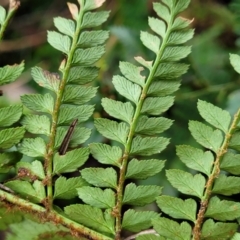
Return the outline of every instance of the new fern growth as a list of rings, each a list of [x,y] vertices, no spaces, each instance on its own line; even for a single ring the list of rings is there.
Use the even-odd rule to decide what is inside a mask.
[[[91,134],[91,129],[84,127],[95,110],[90,100],[97,94],[97,87],[93,86],[99,71],[95,64],[105,52],[104,45],[109,35],[108,31],[94,29],[106,21],[109,15],[108,11],[96,11],[106,0],[78,0],[79,6],[72,3],[67,3],[73,19],[58,17],[54,19],[54,24],[58,31],[48,31],[48,42],[65,56],[60,65],[58,73],[52,73],[39,67],[32,68],[32,77],[37,84],[49,91],[44,94],[28,94],[21,97],[22,104],[30,110],[22,117],[22,105],[0,108],[0,147],[2,151],[0,155],[0,173],[15,173],[14,178],[7,177],[5,183],[0,185],[0,215],[0,228],[4,230],[8,225],[11,231],[7,235],[8,240],[27,239],[49,239],[72,240],[76,239],[117,240],[123,239],[124,231],[134,235],[126,239],[148,240],[185,240],[240,239],[237,231],[240,214],[240,203],[230,200],[230,196],[240,192],[240,180],[239,148],[240,109],[232,119],[228,112],[204,101],[198,100],[199,113],[208,124],[190,120],[189,130],[196,141],[208,151],[183,145],[177,147],[177,155],[186,166],[200,173],[194,174],[179,170],[171,169],[166,171],[166,176],[170,183],[182,193],[193,197],[184,200],[174,197],[161,195],[162,187],[155,185],[139,185],[138,181],[158,174],[164,167],[166,160],[159,160],[158,156],[168,145],[169,139],[161,136],[174,122],[160,115],[167,111],[174,103],[174,93],[180,88],[180,77],[188,70],[188,65],[179,61],[190,54],[191,48],[183,45],[193,37],[194,30],[189,28],[191,21],[178,15],[189,6],[190,0],[162,0],[152,4],[158,18],[149,17],[148,21],[152,33],[141,31],[140,38],[143,44],[155,54],[154,59],[146,60],[139,56],[135,57],[137,64],[126,62],[120,62],[121,75],[114,76],[112,81],[116,91],[127,100],[123,102],[107,98],[102,99],[103,110],[115,120],[95,117],[94,126],[111,144],[93,142],[87,147],[82,147]],[[23,64],[0,68],[0,85],[16,80],[23,70]],[[4,9],[0,8],[1,37],[11,14],[11,7],[7,15]],[[136,209],[156,201],[164,217],[156,212]],[[86,168],[84,164],[89,158],[89,153],[103,166]],[[236,72],[240,73],[240,57],[233,54],[229,58]],[[22,127],[13,128],[9,127],[20,120]],[[4,209],[16,210],[6,214]],[[79,174],[69,178],[69,173]],[[61,206],[57,203],[60,198]],[[29,133],[24,137],[25,131]]]

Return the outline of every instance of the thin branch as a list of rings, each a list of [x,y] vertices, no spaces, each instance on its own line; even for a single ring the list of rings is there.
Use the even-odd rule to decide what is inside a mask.
[[[0,183],[0,189],[1,189],[10,193],[15,194],[15,192],[11,189]]]
[[[159,234],[157,234],[157,232],[153,229],[147,229],[149,230],[145,230],[138,233],[130,236],[124,239],[125,240],[132,240],[137,238],[138,236],[143,235],[149,234],[153,234],[157,236],[159,236]]]
[[[67,133],[66,134],[61,145],[59,149],[59,155],[65,155],[66,152],[71,139],[71,137],[78,121],[78,119],[75,119],[70,126]]]

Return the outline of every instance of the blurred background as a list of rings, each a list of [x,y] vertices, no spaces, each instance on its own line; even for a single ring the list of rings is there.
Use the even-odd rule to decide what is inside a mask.
[[[191,55],[184,61],[190,64],[189,72],[183,76],[181,89],[177,92],[175,105],[168,110],[165,116],[175,121],[171,129],[163,133],[167,137],[171,137],[171,143],[159,157],[161,159],[167,159],[166,168],[185,168],[177,158],[175,152],[175,146],[179,144],[190,144],[194,146],[198,146],[191,137],[188,128],[188,120],[201,120],[196,108],[197,99],[202,99],[228,110],[233,114],[240,105],[240,77],[233,69],[229,62],[229,53],[240,54],[240,0],[192,0],[189,8],[182,14],[185,18],[194,19],[192,26],[195,30],[195,37],[188,44],[193,45]],[[39,87],[31,78],[30,69],[36,65],[53,72],[57,72],[60,63],[64,55],[50,46],[47,42],[47,30],[54,30],[53,17],[61,16],[71,18],[65,0],[43,0],[39,1],[21,0],[21,6],[10,24],[0,45],[0,67],[9,64],[19,63],[24,59],[26,67],[21,77],[14,83],[3,88],[5,97],[1,98],[0,107],[10,103],[19,102],[19,95],[37,92],[42,93],[46,90]],[[110,30],[110,38],[107,43],[105,56],[96,64],[101,68],[99,77],[94,84],[99,86],[99,94],[94,100],[96,107],[95,116],[107,116],[101,108],[100,101],[101,97],[109,97],[122,99],[115,91],[111,82],[113,75],[119,73],[119,61],[128,61],[134,63],[134,56],[142,55],[146,60],[153,60],[154,54],[144,47],[139,38],[140,30],[149,30],[147,16],[155,16],[152,6],[152,0],[107,0],[102,8],[112,10],[109,18],[102,28]],[[145,185],[155,183],[165,186],[164,193],[175,195],[174,191],[164,180],[161,174],[145,181]],[[94,129],[90,141],[107,142]],[[0,5],[8,8],[8,0],[0,0]],[[92,121],[88,121],[87,126],[93,127]],[[97,164],[92,160],[91,165]]]

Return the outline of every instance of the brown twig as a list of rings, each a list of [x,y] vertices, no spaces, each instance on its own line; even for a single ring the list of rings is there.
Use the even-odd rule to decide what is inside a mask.
[[[71,137],[76,126],[78,121],[78,119],[75,119],[70,126],[67,133],[66,134],[61,145],[59,149],[59,155],[65,155],[66,152],[71,139]]]

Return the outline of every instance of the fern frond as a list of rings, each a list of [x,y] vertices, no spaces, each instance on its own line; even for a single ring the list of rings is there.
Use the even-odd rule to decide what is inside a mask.
[[[178,189],[181,193],[196,197],[196,199],[189,198],[184,201],[176,197],[160,196],[157,199],[157,203],[160,209],[166,214],[175,219],[187,220],[180,223],[161,217],[153,220],[153,225],[158,234],[169,239],[188,239],[193,239],[197,240],[204,239],[235,239],[238,226],[237,221],[240,215],[240,203],[230,200],[230,197],[226,200],[224,196],[231,196],[240,192],[239,164],[235,162],[239,157],[239,150],[240,140],[239,136],[240,108],[233,118],[232,118],[228,112],[204,101],[199,100],[197,108],[200,114],[209,125],[196,121],[189,121],[189,129],[192,135],[197,142],[204,147],[207,151],[183,145],[177,147],[177,154],[182,162],[188,167],[201,173],[193,175],[181,170],[167,170],[167,177],[172,186]],[[240,64],[240,57],[236,55],[230,55],[230,61],[235,70],[240,73],[239,62]],[[197,207],[198,201],[200,205],[199,210]],[[189,222],[194,225],[192,228]],[[231,151],[234,149],[235,153]]]
[[[39,67],[34,67],[31,73],[34,80],[38,85],[51,91],[43,95],[39,94],[23,95],[21,99],[24,105],[39,115],[30,114],[25,116],[22,123],[29,132],[33,134],[42,134],[35,138],[25,138],[19,148],[20,151],[27,156],[37,158],[38,167],[34,170],[43,170],[43,160],[44,164],[45,173],[39,176],[38,171],[33,171],[33,166],[30,164],[20,164],[18,167],[18,177],[22,180],[14,180],[8,183],[13,188],[23,196],[31,198],[34,193],[34,186],[40,187],[37,181],[41,180],[47,184],[47,198],[43,194],[41,200],[36,194],[37,202],[42,202],[51,210],[54,198],[62,198],[64,194],[64,186],[69,188],[70,195],[66,198],[74,198],[77,194],[75,188],[88,184],[83,179],[77,178],[68,179],[60,178],[56,180],[55,193],[53,191],[53,175],[75,171],[84,164],[88,157],[89,153],[88,148],[78,149],[79,145],[85,142],[89,137],[91,132],[89,128],[80,127],[92,114],[94,109],[93,105],[87,103],[95,96],[97,88],[88,85],[97,77],[98,69],[92,65],[104,54],[104,49],[103,45],[108,37],[108,31],[101,31],[87,30],[98,26],[106,20],[109,14],[108,12],[91,12],[102,5],[104,1],[80,1],[80,11],[74,3],[68,5],[74,19],[72,20],[60,17],[54,18],[54,24],[59,32],[53,31],[48,31],[48,41],[52,46],[66,55],[66,59],[61,64],[59,69],[61,73],[51,73]],[[70,124],[71,132],[71,138],[67,141],[68,128]],[[25,190],[17,187],[21,182],[26,185]],[[32,177],[30,178],[23,174],[23,169]],[[66,153],[67,146],[75,149]],[[41,193],[45,191],[44,183],[42,185]],[[71,125],[75,122],[74,126]]]
[[[58,17],[54,19],[54,24],[58,31],[48,31],[48,42],[55,48],[63,53],[67,57],[62,62],[59,68],[59,73],[52,73],[39,67],[32,68],[31,75],[35,82],[40,86],[48,90],[47,94],[33,94],[23,95],[21,99],[24,105],[34,112],[24,116],[21,122],[24,127],[12,129],[3,129],[0,133],[0,144],[3,149],[10,148],[21,140],[25,131],[24,128],[35,137],[25,138],[19,146],[18,150],[25,155],[32,158],[31,162],[22,161],[16,164],[17,176],[13,179],[5,183],[5,187],[16,193],[21,197],[33,203],[42,204],[53,214],[53,200],[58,199],[72,199],[78,195],[77,188],[90,185],[82,177],[66,178],[58,175],[75,171],[85,163],[89,155],[89,148],[79,148],[89,137],[92,131],[83,125],[92,115],[94,108],[89,102],[96,94],[97,88],[89,85],[98,76],[98,70],[94,65],[102,56],[105,51],[104,44],[109,35],[108,31],[93,30],[108,19],[109,12],[105,11],[99,12],[93,12],[102,5],[105,1],[79,0],[80,8],[74,4],[67,4],[74,20]],[[21,118],[22,106],[14,106],[0,110],[2,127],[9,126]],[[0,84],[11,82],[22,72],[23,63],[18,66],[7,66],[0,69]],[[5,153],[0,155],[1,172],[7,171],[10,165],[16,163],[10,152],[8,158]],[[0,24],[4,24],[6,14],[0,7]],[[14,239],[13,235],[9,235],[9,239]],[[67,151],[69,147],[74,149]],[[87,232],[91,235],[91,229]],[[64,221],[72,222],[68,219]],[[97,235],[100,240],[101,235]]]
[[[0,173],[8,173],[20,158],[20,154],[15,151],[14,146],[20,142],[24,135],[25,131],[24,127],[10,127],[14,124],[17,123],[22,115],[23,110],[21,105],[13,105],[8,107],[4,107],[0,109]],[[17,79],[24,70],[24,62],[20,63],[21,64],[8,65],[0,68],[0,86],[11,83]],[[2,40],[4,32],[10,20],[20,5],[18,1],[11,1],[7,12],[1,5],[0,7],[0,40]],[[0,89],[0,97],[5,94]],[[10,150],[8,149],[13,148]]]
[[[187,7],[189,1],[178,1],[172,0],[152,4],[154,9],[160,18],[149,18],[149,26],[156,35],[142,31],[140,38],[144,45],[156,54],[154,61],[147,61],[141,57],[134,58],[141,66],[126,62],[120,62],[119,66],[122,76],[118,75],[113,77],[113,83],[117,91],[126,98],[127,103],[105,98],[102,99],[102,106],[109,115],[118,121],[101,118],[95,118],[95,127],[105,137],[118,143],[118,147],[99,143],[90,144],[91,153],[101,164],[108,164],[117,167],[118,172],[113,168],[95,168],[85,169],[81,171],[82,176],[87,182],[96,188],[84,187],[78,189],[79,196],[83,202],[92,206],[92,211],[99,212],[101,208],[101,214],[110,211],[116,220],[116,227],[112,233],[116,239],[120,239],[120,234],[122,229],[134,232],[146,229],[151,226],[151,218],[156,216],[154,212],[144,212],[131,209],[122,214],[122,206],[127,204],[133,206],[143,206],[154,201],[157,196],[161,194],[161,186],[140,186],[130,183],[124,187],[125,179],[144,179],[159,173],[164,166],[164,162],[157,159],[149,159],[145,157],[161,153],[169,143],[169,139],[158,136],[172,125],[172,121],[158,115],[168,110],[174,102],[174,97],[169,95],[175,92],[180,86],[180,76],[187,71],[188,66],[178,61],[190,54],[190,47],[181,45],[193,37],[193,30],[187,29],[191,21],[178,17],[178,14]],[[73,206],[71,212],[77,211],[90,208],[86,205],[82,205],[78,208]],[[75,220],[85,224],[86,219],[80,217]],[[95,225],[93,229],[104,231]],[[94,190],[98,197],[91,195]],[[117,196],[114,200],[113,196],[114,191]],[[69,215],[70,208],[65,208]],[[102,190],[95,187],[106,188]],[[138,221],[134,220],[138,216]],[[142,74],[148,71],[146,75]],[[88,216],[90,222],[91,216]]]

